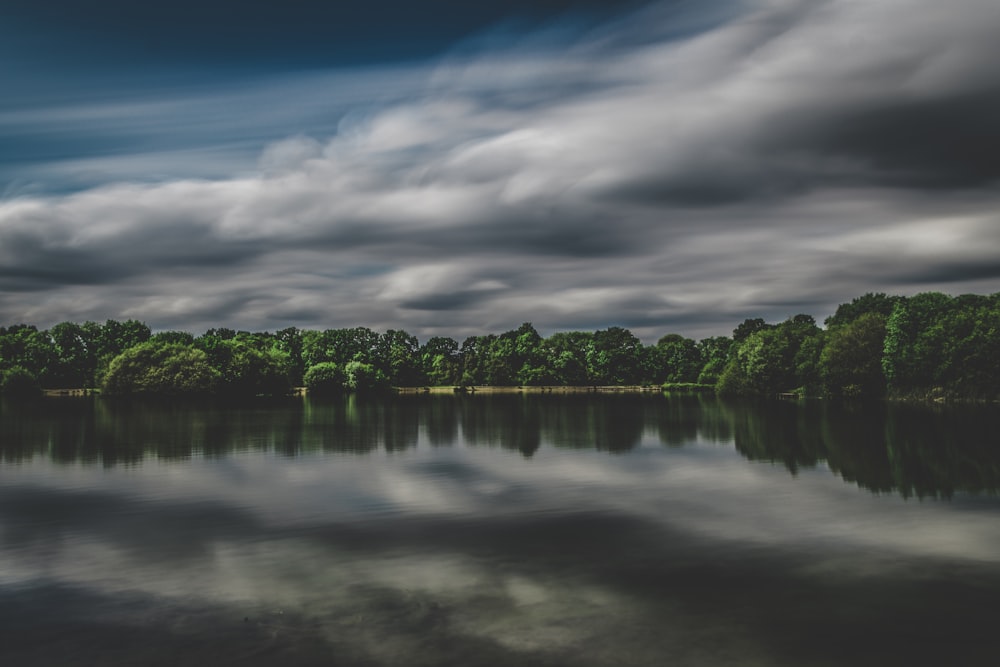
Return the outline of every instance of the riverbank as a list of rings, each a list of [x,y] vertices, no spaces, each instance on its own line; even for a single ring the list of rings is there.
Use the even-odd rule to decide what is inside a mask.
[[[466,386],[456,385],[405,387],[393,387],[392,392],[399,394],[624,394],[657,393],[665,391],[715,391],[712,385],[698,385],[685,383],[674,385],[604,385],[570,386],[551,385],[541,386],[500,386],[488,385]],[[61,397],[72,396],[79,397],[101,395],[100,390],[95,388],[51,388],[42,390],[42,394],[47,397]],[[308,394],[307,387],[295,387],[290,392],[290,396],[304,396]]]
[[[395,392],[401,394],[566,394],[651,393],[660,392],[664,389],[658,385],[598,386],[497,386],[486,385],[482,386],[434,386],[412,387],[394,387]]]

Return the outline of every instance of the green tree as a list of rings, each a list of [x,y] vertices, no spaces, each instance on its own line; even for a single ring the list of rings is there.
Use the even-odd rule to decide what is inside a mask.
[[[437,336],[429,339],[418,351],[419,362],[421,371],[429,384],[438,386],[459,384],[460,359],[458,352],[458,343],[454,339]]]
[[[227,340],[235,338],[237,333],[234,329],[222,327],[224,328],[211,328],[206,331],[203,337],[215,338],[223,340]]]
[[[552,383],[552,373],[546,362],[546,357],[543,347],[543,339],[531,323],[523,323],[519,328],[503,335],[513,339],[513,357],[510,364],[515,369],[515,380],[519,385],[538,386]]]
[[[288,354],[274,348],[262,351],[236,341],[232,346],[232,353],[228,363],[223,371],[226,393],[245,396],[270,395],[286,395],[292,388]]]
[[[732,337],[733,341],[738,344],[743,342],[753,334],[759,331],[774,327],[766,323],[764,319],[760,318],[748,318],[734,329]]]
[[[391,385],[409,387],[422,385],[426,383],[426,377],[421,371],[419,360],[419,343],[417,338],[402,330],[390,330],[380,336],[373,355],[375,364],[386,376]]]
[[[730,359],[733,346],[733,340],[725,336],[707,337],[699,341],[697,346],[702,365],[696,382],[704,384],[715,384],[718,380]]]
[[[922,293],[896,303],[886,325],[886,334],[883,352],[883,369],[889,388],[898,393],[924,392],[939,387],[943,384],[942,372],[945,365],[945,352],[948,333],[944,325],[948,313],[954,306],[954,300],[945,294],[937,293]]]
[[[190,345],[194,343],[195,339],[193,335],[187,332],[181,331],[163,331],[152,335],[149,340],[159,343],[171,343],[185,345]]]
[[[100,356],[107,358],[113,357],[132,347],[148,341],[151,336],[151,330],[147,325],[137,320],[131,319],[121,322],[109,319],[105,323],[101,330],[98,342]]]
[[[776,326],[761,327],[736,346],[735,360],[739,367],[738,377],[745,379],[745,387],[753,394],[768,395],[810,387],[818,383],[818,363],[822,340],[814,340],[823,335],[810,315],[797,315]],[[726,379],[732,387],[738,386],[731,377]]]
[[[883,293],[869,293],[854,299],[848,304],[840,304],[834,314],[824,321],[828,328],[849,324],[864,315],[875,314],[881,315],[884,320],[888,319],[896,304],[904,297],[894,296],[888,296]]]
[[[282,395],[289,393],[292,386],[292,366],[289,354],[282,349],[280,342],[270,335],[252,335],[242,331],[229,338],[221,337],[209,330],[195,341],[196,347],[204,352],[211,366],[219,372],[221,377],[221,392],[235,396]]]
[[[147,342],[129,348],[111,360],[103,381],[102,390],[104,394],[112,396],[145,395],[164,395],[171,396],[215,393],[219,385],[221,374],[209,365],[207,356],[203,351],[193,347],[180,344]]]
[[[463,341],[460,353],[461,369],[460,384],[469,386],[478,385],[492,384],[496,379],[490,364],[490,357],[492,353],[493,342],[497,336],[491,334],[482,336],[470,336]]]
[[[38,330],[34,325],[17,324],[3,330],[0,334],[0,370],[19,366],[38,379],[42,386],[53,387],[59,367],[58,360],[58,352],[48,332]]]
[[[47,383],[52,387],[65,388],[81,388],[94,386],[95,374],[99,364],[98,349],[98,337],[99,329],[69,322],[63,322],[50,327],[48,334],[55,351],[54,362],[46,374]]]
[[[640,381],[641,371],[641,357],[642,343],[629,330],[621,327],[609,327],[608,329],[596,331],[593,335],[592,343],[587,352],[587,360],[588,376],[593,384],[604,385],[625,385],[636,384]]]
[[[378,346],[380,337],[376,332],[364,327],[345,329],[329,329],[322,331],[307,331],[302,334],[302,353],[304,364],[308,367],[324,361],[330,361],[341,364],[353,361],[372,363],[374,353]]]
[[[948,362],[941,372],[941,378],[948,391],[956,396],[979,399],[996,400],[1000,395],[1000,376],[995,370],[1000,367],[1000,295],[982,297],[964,295],[956,298],[957,308],[949,314],[943,326],[950,334],[943,351]]]
[[[846,324],[836,326],[831,329],[820,359],[820,372],[826,393],[833,396],[879,397],[885,394],[886,385],[881,363],[886,331],[886,317],[878,312],[867,312]]]
[[[304,381],[304,375],[306,368],[303,356],[303,332],[295,327],[288,327],[275,333],[275,339],[278,349],[288,355],[290,377],[293,384],[298,385]]]
[[[332,362],[321,362],[308,369],[304,375],[303,382],[311,395],[326,396],[340,394],[346,390],[347,376],[343,368]]]
[[[358,361],[347,362],[344,368],[347,389],[359,393],[374,393],[387,391],[391,386],[388,379],[382,371],[371,364]]]
[[[151,330],[147,325],[137,320],[131,319],[122,322],[109,319],[95,332],[95,350],[97,361],[97,367],[95,371],[95,381],[98,385],[103,383],[103,378],[109,366],[111,360],[132,347],[148,341],[151,337]]]
[[[716,393],[722,396],[742,396],[752,394],[754,389],[743,371],[740,361],[734,357],[727,364],[720,374],[716,384]]]
[[[583,386],[591,384],[587,363],[588,352],[593,348],[593,334],[589,332],[576,331],[554,333],[544,341],[543,352],[546,358],[545,363],[550,370],[553,384],[572,386]]]
[[[662,380],[657,378],[658,383],[666,382],[673,383],[689,383],[696,382],[702,366],[701,356],[696,341],[684,337],[678,334],[667,334],[658,340],[656,347],[660,354],[660,360],[662,364]]]

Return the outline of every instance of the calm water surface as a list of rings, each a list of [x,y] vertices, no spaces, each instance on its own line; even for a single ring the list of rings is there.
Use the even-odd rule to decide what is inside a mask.
[[[1000,412],[995,408],[931,408],[719,401],[705,396],[508,396],[284,401],[237,406],[146,405],[82,399],[0,406],[0,665],[568,665],[993,665],[1000,647]]]

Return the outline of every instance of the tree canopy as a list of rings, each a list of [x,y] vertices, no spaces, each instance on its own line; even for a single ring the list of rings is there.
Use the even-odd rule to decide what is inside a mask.
[[[1000,377],[994,371],[1000,362],[1000,294],[951,296],[935,292],[905,297],[870,293],[839,306],[821,329],[810,314],[796,314],[777,324],[750,317],[734,328],[732,335],[694,340],[671,332],[646,346],[628,329],[615,326],[595,331],[563,331],[544,338],[530,322],[502,333],[470,336],[462,342],[436,335],[424,343],[403,330],[375,331],[365,327],[313,330],[290,327],[274,333],[213,328],[198,336],[178,330],[152,333],[148,325],[136,320],[56,324],[46,331],[28,323],[0,327],[0,378],[11,386],[5,391],[31,393],[31,387],[58,388],[102,387],[106,394],[222,394],[242,396],[279,395],[303,385],[316,394],[349,391],[382,391],[391,386],[461,385],[574,386],[619,385],[709,386],[724,394],[774,395],[792,392],[814,396],[877,397],[888,396],[991,399],[1000,398]]]

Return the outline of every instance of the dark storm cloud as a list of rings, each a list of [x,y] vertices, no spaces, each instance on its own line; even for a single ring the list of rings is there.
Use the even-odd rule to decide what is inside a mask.
[[[988,187],[1000,179],[1000,130],[995,119],[1000,116],[1000,83],[979,90],[963,91],[953,95],[906,96],[868,101],[854,107],[828,112],[816,110],[807,121],[790,119],[781,124],[784,136],[773,137],[764,147],[772,150],[806,154],[833,155],[868,167],[843,177],[849,186],[866,184],[908,188],[967,188]]]
[[[947,262],[930,263],[926,266],[914,268],[900,276],[900,281],[915,284],[940,283],[948,284],[953,283],[963,283],[968,281],[985,279],[994,280],[1000,279],[1000,258],[983,260],[960,260]]]
[[[428,37],[442,56],[426,61],[343,69],[357,52],[309,61],[341,68],[300,74],[265,69],[252,57],[230,56],[248,68],[238,80],[208,66],[220,85],[155,85],[44,104],[31,95],[0,109],[0,142],[12,150],[0,173],[10,175],[0,207],[0,272],[3,318],[47,323],[72,318],[137,317],[169,328],[362,325],[459,336],[534,322],[541,331],[623,323],[650,341],[669,330],[695,335],[728,332],[745,317],[781,319],[802,311],[823,319],[837,304],[869,291],[996,291],[998,178],[1000,90],[994,73],[1000,8],[985,0],[963,0],[946,8],[921,0],[879,2],[760,0],[741,3],[655,3],[612,16],[596,5],[548,4],[525,23],[509,23],[458,42]],[[498,5],[458,12],[451,36],[493,23]],[[263,29],[265,13],[255,5],[234,40]],[[310,27],[288,58],[312,58]],[[172,24],[171,30],[203,47],[197,29]],[[369,9],[342,20],[364,34]],[[283,37],[266,31],[261,54],[272,54]]]

